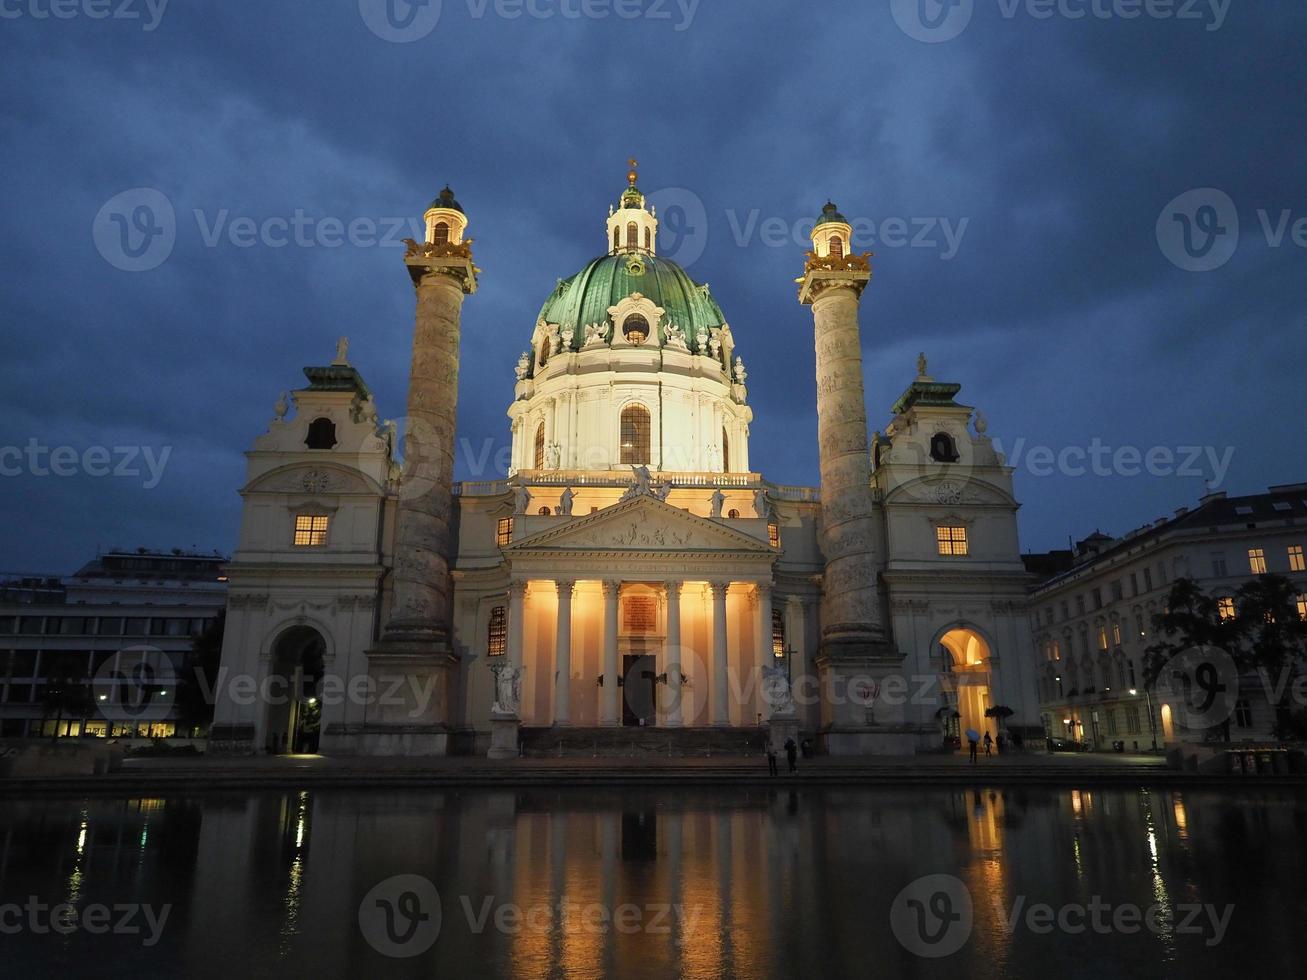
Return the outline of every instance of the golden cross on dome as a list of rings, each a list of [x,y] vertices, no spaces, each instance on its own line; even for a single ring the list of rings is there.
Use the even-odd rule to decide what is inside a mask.
[[[630,186],[635,187],[638,177],[638,162],[636,158],[632,157],[627,161],[630,168],[627,176]]]

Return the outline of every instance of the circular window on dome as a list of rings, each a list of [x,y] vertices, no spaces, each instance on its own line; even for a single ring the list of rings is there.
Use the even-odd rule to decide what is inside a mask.
[[[642,344],[646,341],[650,333],[650,328],[648,322],[644,317],[637,314],[629,317],[623,323],[623,333],[628,343],[635,345]]]

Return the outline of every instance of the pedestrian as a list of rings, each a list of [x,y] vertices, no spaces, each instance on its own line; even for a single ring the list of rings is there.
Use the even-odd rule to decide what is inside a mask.
[[[969,730],[967,734],[969,747],[969,759],[972,764],[977,763],[978,737],[976,732]]]
[[[986,731],[984,734],[983,742],[986,756],[988,757],[992,755],[993,739],[990,732]]]
[[[787,757],[789,774],[797,772],[797,744],[792,737],[787,739],[784,745]]]
[[[778,776],[778,755],[775,746],[769,741],[766,748],[766,752],[768,763],[770,776]]]

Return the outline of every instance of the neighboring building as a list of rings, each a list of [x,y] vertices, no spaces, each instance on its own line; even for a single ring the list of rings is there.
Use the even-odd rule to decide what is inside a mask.
[[[227,601],[222,557],[143,551],[104,553],[66,578],[21,578],[0,582],[0,735],[11,737],[36,736],[163,737],[191,734],[178,730],[176,711],[168,702],[176,694],[162,685],[152,689],[150,705],[135,713],[130,705],[99,705],[97,700],[112,701],[113,677],[176,677],[181,673],[195,638],[217,617]]]
[[[871,531],[845,531],[844,553],[876,556],[849,607],[884,631],[904,693],[887,691],[883,653],[841,661],[881,671],[853,691],[831,689],[829,634],[856,635],[859,621],[821,622],[831,583],[822,547],[823,502],[816,488],[779,486],[749,468],[752,413],[742,357],[749,331],[735,332],[708,288],[658,252],[658,222],[632,175],[607,224],[607,252],[557,283],[525,338],[508,407],[512,444],[508,479],[453,485],[449,515],[436,483],[396,466],[397,425],[380,421],[371,394],[341,345],[331,366],[305,368],[309,384],[278,403],[275,417],[249,453],[239,545],[229,566],[231,590],[223,659],[230,676],[249,677],[259,689],[293,692],[252,704],[220,698],[210,745],[216,751],[259,751],[274,744],[300,744],[306,710],[321,695],[321,747],[328,752],[418,753],[416,737],[439,731],[433,751],[486,751],[499,694],[492,665],[520,667],[520,723],[528,727],[756,728],[771,715],[759,668],[788,664],[800,733],[829,743],[835,700],[875,696],[876,703],[845,714],[845,746],[890,745],[911,750],[935,749],[960,728],[997,729],[986,708],[1011,707],[1010,727],[1040,728],[1024,602],[1028,583],[1018,545],[1011,475],[970,408],[953,401],[960,387],[928,378],[924,358],[873,449],[866,436],[856,334],[829,342],[825,350],[857,368],[846,402],[821,408],[828,421],[853,409],[852,451],[836,457],[825,438],[822,455],[849,462],[846,496],[827,501],[829,515],[874,507]],[[450,682],[439,689],[439,725],[401,725],[363,697],[329,695],[372,680],[391,653],[385,637],[404,582],[424,577],[432,591],[404,601],[408,610],[432,612],[445,547],[452,576]],[[427,212],[427,242],[411,246],[407,262],[419,288],[414,387],[433,377],[456,388],[457,374],[423,338],[457,344],[457,308],[428,292],[427,268],[460,269],[466,293],[475,287],[462,210],[447,190]],[[822,305],[818,323],[848,329],[847,308],[819,296],[822,284],[865,271],[866,259],[844,255],[848,225],[831,204],[818,222],[804,301]],[[413,388],[406,438],[421,441],[431,433],[413,430],[413,404],[428,408],[444,389]],[[406,507],[424,513],[416,551],[401,549]],[[402,662],[427,670],[427,654],[415,646]],[[880,707],[895,696],[907,702],[891,719]],[[434,671],[444,657],[435,641],[427,648]],[[829,377],[818,383],[819,403],[836,387]],[[453,462],[438,453],[436,475]]]
[[[1144,651],[1153,641],[1152,617],[1163,610],[1172,582],[1181,577],[1193,579],[1211,596],[1229,597],[1254,575],[1269,572],[1287,577],[1299,586],[1299,614],[1307,617],[1307,483],[1273,487],[1265,494],[1230,497],[1224,492],[1208,492],[1193,509],[1182,507],[1175,514],[1115,539],[1098,531],[1078,544],[1072,567],[1040,583],[1031,594],[1031,620],[1039,666],[1039,691],[1047,734],[1082,741],[1101,750],[1120,740],[1130,749],[1146,749],[1177,741],[1197,740],[1201,733],[1184,730],[1174,705],[1159,702],[1144,686]],[[1242,678],[1231,725],[1233,740],[1268,738],[1276,718],[1257,678]]]

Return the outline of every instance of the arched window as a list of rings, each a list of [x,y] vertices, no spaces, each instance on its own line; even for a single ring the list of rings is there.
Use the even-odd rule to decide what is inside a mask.
[[[506,610],[504,606],[496,606],[491,609],[487,633],[487,655],[492,657],[505,655],[506,649]]]
[[[841,259],[844,255],[844,244],[842,238],[838,236],[832,236],[830,240],[830,256]]]
[[[632,344],[643,344],[650,334],[649,322],[642,316],[635,314],[627,318],[623,324],[623,333],[628,342]]]
[[[638,246],[638,225],[634,222],[629,222],[627,226],[627,237],[626,242],[627,246],[633,248]]]
[[[775,657],[779,658],[784,656],[786,643],[784,618],[781,610],[773,607],[772,614],[772,650]]]
[[[735,508],[728,510],[727,517],[731,519],[738,519],[740,516],[740,511]]]
[[[730,472],[731,468],[730,445],[727,431],[724,427],[722,430],[722,459],[724,472]]]
[[[544,468],[545,462],[545,427],[542,421],[538,426],[536,430],[534,442],[534,468],[538,470]]]
[[[550,349],[550,340],[547,336],[541,343],[538,360],[538,365],[542,368],[546,366],[548,362]]]
[[[645,228],[644,233],[644,246],[645,250],[651,250],[651,232],[649,228]]]
[[[319,417],[310,423],[305,441],[307,448],[314,449],[332,449],[336,444],[335,424],[329,418]]]
[[[613,231],[613,241],[612,246],[615,251],[620,247],[620,229],[618,226],[614,226]]]
[[[646,464],[650,463],[651,418],[648,410],[641,405],[631,405],[622,411],[620,418],[620,463],[625,464]]]
[[[447,222],[442,221],[435,224],[433,232],[433,242],[437,245],[448,245],[450,238],[450,233],[449,226]]]
[[[948,433],[938,432],[931,438],[930,447],[930,453],[933,460],[940,462],[957,462],[959,458],[953,438]]]

